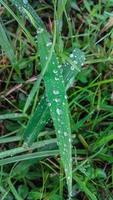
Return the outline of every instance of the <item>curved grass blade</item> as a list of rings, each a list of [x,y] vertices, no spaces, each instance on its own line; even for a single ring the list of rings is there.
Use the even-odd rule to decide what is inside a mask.
[[[26,145],[26,142],[28,146],[32,145],[32,144],[37,137],[40,132],[45,126],[46,122],[50,119],[50,113],[46,99],[45,95],[44,95],[41,100],[36,109],[34,113],[30,119],[24,132],[24,141]],[[72,71],[71,68],[73,67],[72,64],[68,63],[68,62],[62,66],[61,66],[63,70],[63,75],[66,88],[67,89],[72,85],[74,81],[76,76],[78,75],[79,71],[84,63],[85,59],[84,53],[80,50],[78,49],[74,49],[70,56],[73,62],[75,61],[77,62],[77,66],[79,70],[75,70],[77,69],[75,67]],[[79,57],[78,55],[79,53]]]
[[[9,177],[8,182],[10,190],[15,198],[15,200],[23,200],[23,199],[17,191],[15,187],[14,188],[14,183],[13,185],[10,178]]]
[[[31,25],[32,23],[35,28],[40,27],[45,29],[45,26],[43,22],[32,7],[28,2],[27,0],[26,1],[20,0],[16,1],[18,0],[10,0],[16,7],[19,11],[20,12],[21,12],[24,17],[31,21]],[[3,2],[3,0],[0,0],[0,2]]]
[[[6,31],[3,25],[0,23],[0,45],[5,52],[9,59],[12,65],[17,72],[19,72],[19,69],[16,63],[17,63],[17,60],[12,46],[7,36]]]
[[[73,177],[81,189],[89,198],[89,199],[93,200],[97,200],[96,195],[95,197],[95,193],[94,195],[86,185],[85,180],[83,183],[83,179],[82,181],[77,175],[74,175]]]
[[[3,144],[13,142],[21,141],[21,136],[13,136],[9,137],[0,137],[0,144],[2,144],[5,143]]]
[[[45,34],[48,35],[48,39],[49,38],[49,34],[46,30],[45,26],[43,22],[32,7],[27,1],[25,2],[22,0],[17,0],[19,1],[13,0],[10,1],[16,6],[19,11],[20,12],[21,12],[23,16],[29,20],[36,29],[42,31],[40,30],[44,30]],[[28,96],[24,109],[24,112],[26,112],[32,101],[36,93],[38,94],[40,84],[43,77],[47,68],[49,63],[49,58],[46,64],[44,69],[43,67],[43,70],[42,70],[40,75],[33,87],[29,95]],[[51,47],[50,56],[48,57],[51,57],[53,47],[52,49]],[[4,6],[4,2],[1,0],[0,1]],[[54,43],[53,46],[54,48]]]
[[[48,121],[50,118],[50,113],[49,108],[47,104],[45,95],[41,98],[40,102],[37,107],[34,113],[31,117],[24,132],[24,137],[23,135],[24,142],[24,146],[31,146],[34,141],[38,136],[38,135],[45,126]]]
[[[23,118],[27,118],[29,117],[25,114],[19,113],[6,113],[8,114],[4,114],[0,115],[0,120],[10,119]]]
[[[113,134],[111,133],[107,134],[109,135],[105,135],[99,138],[94,144],[92,148],[93,150],[94,151],[103,145],[106,145],[109,141],[113,140]]]
[[[56,144],[57,140],[56,142],[56,139],[53,139],[49,140],[45,140],[34,143],[29,149],[28,147],[26,148],[22,146],[23,147],[19,147],[8,150],[1,152],[0,153],[0,159],[3,158],[16,155],[22,153],[37,149],[50,145],[49,146],[52,144]]]
[[[13,157],[0,160],[0,166],[12,163],[26,160],[40,158],[42,159],[43,158],[51,156],[55,156],[59,154],[59,150],[52,150],[48,151],[44,151],[32,153],[24,154],[26,155],[21,155]]]
[[[25,25],[21,18],[16,15],[13,11],[5,2],[6,1],[0,0],[0,4],[1,2],[2,4],[12,16],[18,23],[22,29],[23,31],[23,32],[29,40],[31,43],[32,44],[35,46],[36,44],[34,39],[31,35],[30,33],[25,26]]]

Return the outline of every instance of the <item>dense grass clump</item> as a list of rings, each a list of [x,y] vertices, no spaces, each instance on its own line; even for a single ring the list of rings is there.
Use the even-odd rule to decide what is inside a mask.
[[[0,85],[0,167],[1,171],[0,176],[0,199],[5,200],[63,200],[67,199],[86,200],[113,200],[113,169],[112,165],[113,161],[112,155],[113,147],[112,143],[113,137],[112,133],[113,129],[112,117],[113,113],[113,84],[112,71],[113,55],[112,44],[113,8],[112,1],[90,1],[86,0],[82,1],[64,0],[43,1],[13,0],[0,0]]]

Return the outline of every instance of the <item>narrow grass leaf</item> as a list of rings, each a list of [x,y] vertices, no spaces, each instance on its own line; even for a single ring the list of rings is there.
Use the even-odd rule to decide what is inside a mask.
[[[0,120],[11,119],[20,118],[24,118],[22,117],[26,118],[29,117],[25,114],[17,113],[8,113],[10,114],[6,113],[8,114],[1,114],[0,116]]]
[[[1,138],[0,136],[0,144],[14,142],[22,140],[21,139],[21,137],[19,136],[14,136],[10,137],[5,137]]]
[[[109,133],[111,134],[105,135],[103,136],[96,141],[93,147],[93,150],[95,150],[103,145],[105,145],[112,140],[113,140],[113,134]]]
[[[18,23],[22,29],[23,31],[23,32],[29,40],[31,43],[31,44],[35,46],[36,44],[34,39],[30,33],[25,26],[25,24],[21,18],[16,15],[13,11],[5,2],[6,1],[0,0],[0,4],[1,2],[2,4],[13,17]]]
[[[81,180],[78,176],[74,175],[73,177],[78,184],[82,191],[88,196],[89,200],[97,200],[96,196],[94,195],[86,185],[86,183]]]
[[[23,139],[24,139],[24,143],[25,147],[26,145],[31,146],[34,141],[38,136],[38,135],[42,129],[43,129],[50,118],[50,114],[48,105],[47,104],[45,94],[41,99],[34,113],[31,117],[29,121],[28,122],[26,129],[25,128]]]
[[[30,151],[31,150],[38,149],[36,148],[41,148],[47,145],[50,145],[56,143],[56,139],[53,139],[49,140],[45,140],[34,143],[29,149],[28,147],[26,148],[22,146],[23,147],[18,147],[8,150],[0,152],[0,159],[3,158],[11,156],[11,157],[18,154]]]
[[[14,183],[13,185],[10,179],[8,179],[8,183],[11,191],[15,198],[15,200],[23,200],[21,196],[20,196],[16,190],[15,186],[14,188]]]
[[[46,157],[53,156],[57,156],[59,154],[59,150],[52,150],[48,151],[44,151],[40,152],[30,153],[23,155],[21,155],[13,157],[0,160],[0,166],[12,163],[26,160],[40,158],[42,159]]]
[[[6,31],[3,25],[2,24],[1,22],[0,25],[0,45],[5,52],[9,59],[12,65],[18,73],[19,69],[16,63],[17,63],[17,60],[12,46],[10,41],[7,36]]]

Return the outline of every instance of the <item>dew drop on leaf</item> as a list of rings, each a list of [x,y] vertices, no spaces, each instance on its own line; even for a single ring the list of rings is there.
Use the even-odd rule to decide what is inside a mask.
[[[73,58],[75,56],[72,54],[70,54],[70,58]]]
[[[62,112],[58,107],[56,111],[59,116],[60,114],[61,116]]]
[[[60,102],[60,99],[57,98],[53,100],[57,103]]]
[[[55,94],[55,95],[59,94],[59,91],[57,90],[53,90],[53,94]]]
[[[54,75],[55,74],[59,72],[57,70],[53,70]]]
[[[58,68],[61,68],[62,66],[63,65],[58,65]]]
[[[28,0],[23,0],[23,3],[26,4],[28,3]]]
[[[49,108],[51,105],[50,101],[48,104]]]
[[[68,134],[67,132],[64,132],[64,133],[65,138]]]
[[[48,47],[52,45],[52,42],[49,42],[45,45]]]

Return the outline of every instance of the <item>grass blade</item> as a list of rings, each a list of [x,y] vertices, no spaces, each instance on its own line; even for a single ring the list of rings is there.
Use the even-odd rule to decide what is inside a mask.
[[[16,66],[17,61],[13,48],[6,34],[6,31],[3,25],[0,23],[0,45],[5,52],[9,59],[13,67],[14,67],[17,72],[19,71],[19,69],[17,65]]]
[[[8,114],[4,114],[0,115],[0,120],[10,119],[21,118],[25,117],[25,118],[29,117],[25,114],[17,113],[10,113]]]
[[[71,133],[69,115],[68,105],[66,96],[64,80],[62,75],[62,71],[57,60],[55,52],[53,51],[48,67],[45,74],[44,79],[46,91],[47,96],[50,107],[50,111],[54,124],[57,136],[58,143],[61,157],[64,167],[66,175],[68,187],[69,194],[71,194],[72,188],[72,166],[71,137]],[[41,31],[38,35],[38,44],[40,57],[42,68],[43,69],[49,57],[49,48],[47,47],[50,41],[49,42],[48,34],[45,33],[45,31]],[[42,55],[46,55],[45,57]]]
[[[49,108],[47,104],[45,94],[40,101],[40,102],[37,107],[34,113],[31,117],[29,121],[28,122],[26,129],[25,129],[23,138],[24,140],[24,145],[31,146],[34,141],[38,136],[38,135],[43,128],[44,128],[46,123],[47,123],[50,118],[50,113]]]
[[[82,181],[84,180],[82,180],[77,176],[75,175],[73,176],[75,180],[76,181],[83,192],[86,193],[87,196],[92,200],[97,200],[96,196],[92,193],[88,187],[87,187],[85,182]]]
[[[14,10],[10,9],[10,7],[2,0],[0,0],[0,1],[2,4],[13,17],[18,23],[22,29],[23,31],[23,32],[29,40],[32,45],[33,43],[34,47],[36,44],[34,39],[31,35],[30,33],[25,26],[25,24],[22,20],[22,19],[17,16],[13,11]]]
[[[0,159],[3,158],[16,155],[22,153],[27,152],[31,150],[38,149],[36,148],[41,148],[47,145],[49,145],[55,143],[56,143],[56,139],[53,139],[49,140],[44,140],[42,143],[42,141],[34,143],[30,148],[21,147],[15,148],[1,152],[0,153]]]
[[[59,150],[49,150],[51,151],[46,151],[31,153],[23,155],[16,156],[11,158],[8,158],[0,160],[0,166],[16,162],[28,160],[30,159],[43,158],[51,156],[55,156],[59,154]]]
[[[11,191],[15,198],[15,200],[22,200],[21,196],[20,196],[12,183],[10,179],[8,179],[8,183]]]
[[[111,133],[107,134],[109,135],[105,135],[98,139],[93,146],[93,148],[92,148],[94,151],[103,145],[105,145],[112,140],[113,140],[113,134]]]

